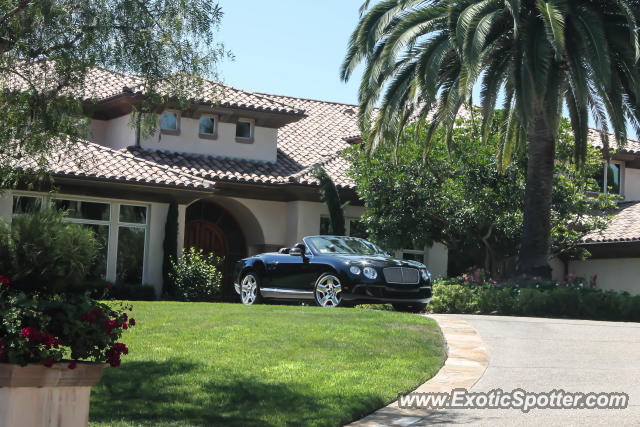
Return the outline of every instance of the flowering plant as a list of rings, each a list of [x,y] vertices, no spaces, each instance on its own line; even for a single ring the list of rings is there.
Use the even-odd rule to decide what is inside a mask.
[[[43,364],[49,367],[58,362],[69,360],[68,368],[74,369],[78,360],[106,362],[115,367],[120,365],[121,355],[129,353],[127,347],[123,344],[118,342],[124,330],[135,325],[135,320],[125,312],[132,309],[121,305],[115,308],[90,298],[88,294],[51,294],[26,293],[21,290],[12,288],[9,279],[0,275],[0,363],[12,363],[22,365],[32,363]]]

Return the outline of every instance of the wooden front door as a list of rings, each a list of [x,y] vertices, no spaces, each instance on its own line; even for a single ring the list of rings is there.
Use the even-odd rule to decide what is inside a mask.
[[[214,253],[217,257],[222,257],[226,260],[229,254],[228,243],[227,239],[222,229],[214,223],[204,220],[192,220],[187,223],[185,233],[185,248],[195,247],[197,249],[201,249],[205,254]]]

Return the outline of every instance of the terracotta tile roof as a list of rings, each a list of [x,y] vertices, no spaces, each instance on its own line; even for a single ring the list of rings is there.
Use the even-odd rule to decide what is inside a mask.
[[[210,103],[223,107],[295,115],[304,115],[304,110],[276,100],[269,96],[240,89],[209,80],[203,78],[201,86],[195,84],[185,83],[184,85],[187,97],[195,103]],[[145,94],[145,89],[144,82],[132,88],[134,93]],[[170,93],[168,87],[161,87],[157,89],[161,93]]]
[[[49,155],[44,166],[45,170],[55,176],[86,178],[116,182],[150,184],[178,188],[208,190],[213,189],[215,184],[200,177],[192,175],[136,157],[122,151],[117,151],[101,145],[86,141],[81,141],[72,145],[63,151]],[[37,161],[23,157],[18,163],[18,167],[23,170],[35,170],[39,169]]]
[[[618,145],[613,135],[614,134],[609,134],[608,137],[609,148],[620,152],[629,154],[640,155],[640,141],[629,139],[624,147],[619,149]],[[604,149],[600,132],[599,130],[590,127],[589,132],[589,141],[592,146],[600,149]]]
[[[117,72],[99,67],[94,67],[88,70],[85,80],[85,86],[80,90],[71,88],[66,90],[66,92],[75,92],[75,95],[87,100],[99,101],[125,93],[125,88],[132,88],[141,84],[144,79],[132,74]],[[22,72],[19,77],[17,74],[9,74],[8,80],[0,79],[0,87],[6,86],[10,90],[26,91],[33,87],[42,90],[55,87],[57,80],[56,74],[52,67],[48,67],[43,64],[35,64]]]
[[[137,147],[129,147],[123,151],[136,158],[142,159],[171,169],[176,171],[201,177],[208,180],[219,181],[258,184],[281,184],[290,183],[289,177],[303,168],[285,154],[282,150],[278,150],[277,161],[273,163],[240,159],[234,159],[223,157],[145,149]]]
[[[357,107],[353,105],[278,96],[261,95],[305,111],[305,117],[298,121],[286,125],[278,130],[278,149],[276,162],[272,163],[194,154],[169,152],[136,148],[127,149],[131,154],[149,161],[175,168],[181,171],[216,181],[262,184],[290,184],[317,185],[317,181],[311,175],[311,169],[317,164],[322,164],[340,189],[355,189],[355,183],[345,175],[349,164],[339,156],[340,152],[350,146],[345,137],[359,133],[356,119]]]
[[[201,86],[193,84],[194,80],[186,79],[179,85],[185,88],[182,92],[194,102],[212,103],[225,107],[292,115],[303,115],[304,111],[265,95],[239,89],[230,86],[204,79]],[[83,89],[71,88],[66,90],[86,100],[101,101],[118,96],[132,93],[145,94],[145,80],[137,75],[109,70],[101,67],[93,67],[88,71]],[[11,90],[28,90],[32,84],[41,90],[54,86],[57,82],[56,75],[50,63],[32,64],[22,75],[26,76],[28,80],[15,74],[10,74],[5,86]],[[169,88],[168,84],[161,85],[157,90],[162,94],[174,93]],[[2,88],[4,80],[0,78],[0,88]]]
[[[600,231],[593,232],[583,238],[585,243],[603,243],[626,242],[631,242],[640,241],[640,202],[629,202],[619,204],[620,209],[615,215],[607,229]]]

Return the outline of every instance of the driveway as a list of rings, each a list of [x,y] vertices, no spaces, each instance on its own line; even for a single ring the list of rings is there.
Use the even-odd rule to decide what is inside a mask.
[[[550,391],[557,389],[573,392],[626,392],[630,395],[629,406],[626,410],[563,410],[557,409],[533,410],[525,414],[518,410],[455,410],[429,411],[425,418],[415,422],[411,426],[440,424],[507,425],[640,425],[640,324],[570,320],[489,316],[447,315],[465,320],[476,330],[484,342],[489,355],[489,364],[484,374],[470,391],[488,391],[499,388],[508,391],[518,388],[535,392]]]

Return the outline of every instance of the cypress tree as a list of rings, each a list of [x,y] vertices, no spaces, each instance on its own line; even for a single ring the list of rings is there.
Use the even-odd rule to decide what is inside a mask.
[[[339,194],[336,185],[323,167],[318,164],[313,170],[313,175],[319,182],[319,189],[321,198],[326,204],[329,211],[330,220],[329,233],[335,235],[345,235],[345,221],[343,209],[343,205],[341,204]]]

